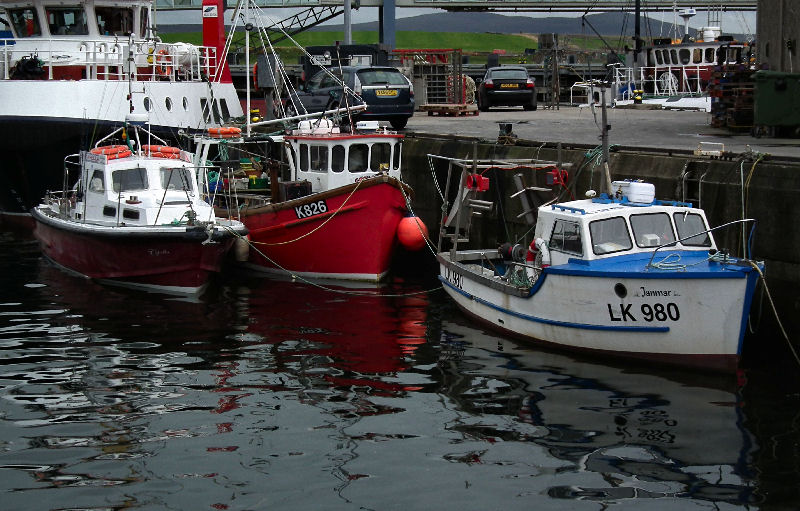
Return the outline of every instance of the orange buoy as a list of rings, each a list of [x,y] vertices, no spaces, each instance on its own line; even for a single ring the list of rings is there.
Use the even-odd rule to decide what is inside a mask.
[[[417,217],[413,216],[403,217],[397,227],[397,235],[399,243],[406,249],[412,251],[416,251],[422,248],[425,244],[428,237],[428,231],[424,223]]]
[[[175,153],[150,152],[149,156],[154,158],[173,159],[179,159],[180,155],[176,153]]]

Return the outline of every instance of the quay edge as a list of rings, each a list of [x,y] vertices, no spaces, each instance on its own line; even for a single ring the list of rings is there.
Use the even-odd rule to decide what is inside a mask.
[[[612,179],[640,179],[653,183],[659,199],[686,200],[704,208],[712,227],[742,217],[742,196],[746,202],[746,217],[756,219],[757,224],[751,250],[754,258],[765,262],[767,284],[779,316],[791,339],[795,339],[800,331],[800,243],[800,231],[793,222],[800,217],[800,161],[763,159],[757,162],[737,155],[727,159],[711,159],[677,151],[618,150],[609,154]],[[414,211],[427,225],[434,245],[437,241],[442,202],[426,154],[434,154],[457,158],[472,158],[474,143],[478,159],[533,158],[571,163],[570,179],[574,179],[578,168],[584,165],[574,189],[581,195],[588,189],[602,191],[602,168],[591,170],[586,158],[592,147],[575,145],[558,148],[555,143],[517,140],[512,144],[477,138],[459,138],[423,133],[408,133],[404,147],[404,178],[415,190]],[[490,171],[495,205],[491,212],[474,221],[469,246],[473,248],[493,246],[523,238],[530,228],[518,216],[522,211],[520,200],[508,198],[516,189],[512,172]],[[776,349],[787,349],[781,335],[766,296],[757,295],[751,313],[754,323],[759,325],[759,337],[770,336]],[[719,246],[729,249],[733,255],[741,253],[741,228],[729,228],[714,234]],[[446,165],[435,166],[435,178],[443,194],[447,173]],[[529,170],[525,177],[527,186],[546,186],[544,173],[535,177]],[[700,191],[701,204],[697,204],[697,181],[690,176],[703,176]],[[688,197],[683,196],[683,175],[690,170],[688,182]],[[498,201],[502,201],[502,217],[498,212]],[[742,176],[746,184],[742,193]]]

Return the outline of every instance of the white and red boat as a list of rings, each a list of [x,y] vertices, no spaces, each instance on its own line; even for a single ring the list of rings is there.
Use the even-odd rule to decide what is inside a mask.
[[[238,238],[245,236],[247,231],[240,221],[216,218],[212,206],[204,200],[206,196],[198,185],[197,172],[191,154],[150,137],[142,141],[139,129],[121,128],[98,143],[97,147],[65,158],[65,182],[71,168],[78,168],[80,173],[72,189],[47,194],[42,204],[32,209],[36,236],[45,255],[60,266],[74,273],[107,283],[146,288],[162,292],[194,294],[202,291],[211,274],[220,271],[223,260]],[[114,144],[109,142],[116,136],[127,142]]]
[[[328,119],[317,121],[301,121],[296,129],[278,139],[284,146],[290,174],[288,181],[280,182],[273,175],[271,183],[271,195],[241,194],[226,199],[236,208],[217,208],[218,216],[234,216],[241,219],[250,232],[249,267],[261,271],[292,274],[310,278],[379,282],[388,273],[395,248],[400,244],[411,251],[424,247],[427,231],[424,224],[410,213],[411,188],[401,181],[401,155],[402,135],[379,127],[377,122],[360,122],[350,131],[343,131]]]
[[[155,10],[152,0],[0,0],[0,72],[0,149],[4,162],[0,175],[4,185],[0,190],[0,213],[26,213],[42,199],[46,191],[61,189],[61,164],[63,157],[81,147],[90,147],[100,135],[122,126],[128,113],[148,114],[151,131],[167,140],[176,141],[179,130],[200,131],[226,123],[230,118],[242,116],[243,110],[223,56],[225,43],[221,0],[205,0],[203,4],[204,46],[164,42],[155,35]]]

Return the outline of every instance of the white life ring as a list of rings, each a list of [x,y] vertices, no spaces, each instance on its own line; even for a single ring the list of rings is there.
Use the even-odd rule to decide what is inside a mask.
[[[538,279],[544,267],[550,266],[550,256],[547,242],[541,238],[536,238],[530,245],[528,249],[528,254],[526,258],[528,265],[526,269],[527,276],[532,286]]]

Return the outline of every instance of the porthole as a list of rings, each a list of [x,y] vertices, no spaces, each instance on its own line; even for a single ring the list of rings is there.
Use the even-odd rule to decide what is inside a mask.
[[[617,283],[614,287],[614,290],[617,296],[622,299],[626,297],[627,295],[627,291],[626,286],[621,283]]]
[[[173,107],[173,103],[171,98],[170,97],[166,97],[165,100],[165,106],[167,110],[171,112]]]
[[[182,103],[184,110],[184,111],[188,111],[188,107],[189,103],[187,98],[185,97],[183,97]]]
[[[145,97],[143,101],[144,107],[146,111],[150,112],[152,107],[152,103],[149,97]]]

